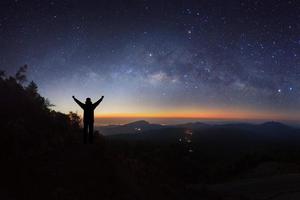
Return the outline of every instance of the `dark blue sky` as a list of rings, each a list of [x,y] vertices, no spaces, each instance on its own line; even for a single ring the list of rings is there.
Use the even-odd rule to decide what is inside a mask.
[[[41,93],[56,105],[55,109],[65,112],[79,110],[70,97],[74,95],[81,99],[90,96],[93,100],[104,95],[105,99],[97,114],[105,116],[164,116],[218,118],[234,118],[245,119],[252,118],[297,120],[300,113],[300,2],[295,0],[251,1],[214,1],[210,0],[196,1],[155,1],[137,0],[115,1],[16,1],[0,1],[0,68],[5,70],[9,74],[15,73],[18,67],[24,64],[29,64],[29,78],[37,82]]]

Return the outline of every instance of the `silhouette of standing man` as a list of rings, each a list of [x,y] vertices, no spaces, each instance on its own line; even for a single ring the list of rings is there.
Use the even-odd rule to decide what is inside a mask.
[[[93,130],[94,118],[94,110],[100,103],[103,100],[104,96],[102,96],[99,100],[94,103],[92,103],[90,98],[86,98],[86,100],[85,104],[81,102],[73,96],[72,97],[77,104],[84,110],[84,115],[83,119],[84,125],[84,141],[85,145],[87,142],[87,138],[89,135],[89,143],[92,144],[93,142],[94,134]]]

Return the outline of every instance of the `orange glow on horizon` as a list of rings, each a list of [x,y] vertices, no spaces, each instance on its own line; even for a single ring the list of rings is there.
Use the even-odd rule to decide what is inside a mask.
[[[275,113],[269,112],[257,113],[259,112],[249,111],[205,111],[203,112],[168,112],[146,113],[101,113],[96,115],[96,118],[100,118],[98,119],[105,118],[168,118],[173,119],[171,118],[194,119],[201,119],[224,120],[222,119],[229,120],[253,120],[251,119],[258,120],[296,120],[296,116],[295,119],[290,115],[286,115]]]

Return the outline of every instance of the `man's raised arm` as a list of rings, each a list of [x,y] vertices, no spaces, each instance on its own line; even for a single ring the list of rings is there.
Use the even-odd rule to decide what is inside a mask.
[[[99,100],[94,103],[93,106],[95,108],[99,105],[102,100],[103,100],[104,96],[102,96]]]
[[[72,97],[77,104],[82,108],[84,109],[84,106],[85,104],[81,102],[73,96]]]

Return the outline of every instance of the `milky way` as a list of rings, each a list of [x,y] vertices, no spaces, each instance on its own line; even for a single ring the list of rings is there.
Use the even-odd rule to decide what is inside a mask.
[[[271,119],[275,116],[287,119],[298,119],[300,112],[300,3],[295,0],[253,1],[141,1],[136,0],[118,1],[14,1],[0,1],[0,68],[5,70],[8,74],[13,74],[22,64],[29,64],[29,79],[33,79],[39,86],[40,92],[56,105],[54,109],[64,112],[80,110],[72,101],[71,96],[75,95],[80,99],[90,96],[94,100],[104,95],[105,97],[101,108],[97,110],[98,114],[114,114],[134,113],[160,115],[164,113],[178,113],[184,115],[190,113],[238,113],[241,118],[248,118],[250,113],[255,117],[265,116]]]

